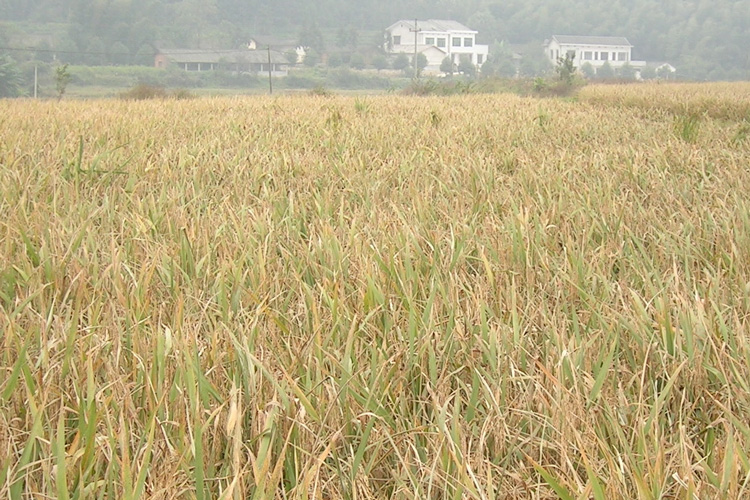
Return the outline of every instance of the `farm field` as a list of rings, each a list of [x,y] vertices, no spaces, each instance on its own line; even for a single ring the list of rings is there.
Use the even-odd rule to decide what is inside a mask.
[[[306,96],[207,98],[182,101],[0,101],[0,498],[373,499],[689,499],[750,498],[750,84],[674,85],[586,86],[574,100],[538,99],[507,95],[330,97]]]

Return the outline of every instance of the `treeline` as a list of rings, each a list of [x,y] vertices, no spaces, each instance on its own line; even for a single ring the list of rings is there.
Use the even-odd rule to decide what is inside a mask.
[[[573,34],[626,36],[635,46],[634,58],[669,62],[676,66],[681,76],[693,79],[750,79],[750,0],[614,0],[608,3],[589,0],[347,0],[276,0],[272,2],[256,0],[0,0],[0,19],[21,23],[26,34],[36,26],[63,26],[56,31],[37,34],[35,42],[42,48],[61,51],[70,61],[92,64],[149,64],[156,44],[181,47],[225,48],[238,46],[251,37],[260,35],[290,38],[319,37],[317,43],[331,47],[338,43],[337,32],[380,31],[399,18],[448,18],[458,20],[480,31],[481,41],[491,44],[501,42],[509,46],[524,45],[541,50],[541,43],[553,34]],[[377,37],[359,38],[358,43],[377,45]]]

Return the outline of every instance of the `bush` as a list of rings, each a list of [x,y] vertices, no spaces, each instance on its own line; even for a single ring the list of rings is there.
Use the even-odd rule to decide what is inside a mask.
[[[119,94],[120,98],[126,100],[144,100],[160,98],[164,99],[168,97],[167,91],[162,87],[155,86],[144,84],[139,84],[126,91]]]
[[[119,98],[126,100],[139,100],[162,99],[169,99],[167,98],[182,100],[196,98],[195,94],[186,89],[176,89],[170,92],[163,87],[143,84],[139,84],[126,91],[119,94]]]
[[[313,88],[309,90],[309,94],[315,96],[328,97],[333,95],[333,93],[332,92],[321,85],[318,85]]]
[[[478,93],[480,91],[478,86],[472,81],[463,79],[457,80],[443,81],[439,82],[431,79],[424,79],[426,80],[414,81],[401,92],[405,95],[415,95],[419,96],[436,95],[446,96]]]
[[[190,91],[186,89],[176,89],[171,92],[171,97],[178,100],[183,100],[192,99],[196,98],[196,95]]]

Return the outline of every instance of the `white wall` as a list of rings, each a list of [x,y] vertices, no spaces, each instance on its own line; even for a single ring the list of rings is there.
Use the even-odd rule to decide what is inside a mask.
[[[575,67],[578,68],[587,62],[595,67],[603,66],[607,62],[613,67],[618,67],[628,64],[632,64],[632,47],[625,45],[593,45],[561,44],[553,39],[548,45],[546,49],[546,55],[553,64],[557,64],[557,57],[564,57],[568,51],[573,51],[575,55],[573,62]],[[590,55],[590,59],[586,58]]]
[[[479,66],[486,62],[489,51],[489,45],[476,45],[476,32],[453,31],[449,32],[419,31],[416,40],[420,51],[424,52],[428,59],[430,66],[434,66],[438,50],[428,51],[422,47],[429,41],[434,42],[434,46],[442,50],[458,64],[461,55],[465,54],[470,55],[473,64]],[[400,53],[413,54],[415,42],[415,33],[410,30],[410,25],[399,23],[390,30],[391,53]],[[439,47],[438,42],[439,37],[445,40],[445,47]]]

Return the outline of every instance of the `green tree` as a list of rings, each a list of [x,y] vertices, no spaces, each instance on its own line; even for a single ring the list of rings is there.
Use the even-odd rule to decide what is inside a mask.
[[[340,48],[348,47],[352,49],[356,49],[359,39],[359,35],[357,30],[353,27],[346,28],[340,27],[337,31],[337,41]]]
[[[406,70],[410,65],[409,57],[402,53],[397,56],[394,60],[392,64],[393,69],[398,70]]]
[[[647,66],[641,70],[641,78],[645,80],[651,80],[656,78],[656,71],[654,67],[652,66]]]
[[[596,75],[596,71],[590,62],[586,62],[581,66],[580,71],[583,76],[588,79],[593,79]]]
[[[297,50],[291,49],[287,51],[284,54],[287,61],[288,61],[290,65],[296,65],[298,61],[298,55],[296,51]]]
[[[128,46],[132,48],[138,48],[136,54],[137,54],[144,45],[153,46],[158,30],[156,23],[151,18],[142,18],[134,23],[129,29],[129,39]]]
[[[342,66],[343,62],[342,58],[340,53],[335,52],[329,54],[327,59],[327,63],[328,67],[335,68]]]
[[[308,22],[301,30],[299,36],[299,44],[304,47],[312,48],[320,53],[324,52],[325,48],[324,38],[320,29],[316,23],[312,22]]]
[[[614,69],[612,67],[609,62],[605,62],[602,66],[597,69],[597,79],[612,79],[615,75]]]
[[[340,47],[344,47],[347,45],[348,41],[347,32],[346,30],[343,26],[338,28],[337,33],[337,42],[339,46]]]
[[[572,84],[576,71],[574,64],[574,55],[570,54],[567,54],[563,57],[559,57],[557,61],[556,72],[560,81],[567,85]]]
[[[55,50],[54,57],[60,62],[65,63],[76,64],[82,60],[78,47],[71,37],[65,36],[52,48]]]
[[[146,66],[154,66],[155,49],[149,44],[142,44],[136,53],[134,59],[134,64]]]
[[[55,71],[55,81],[58,100],[62,99],[72,78],[68,70],[68,64],[63,64],[65,65],[58,66]]]
[[[101,38],[97,37],[94,37],[90,39],[85,51],[84,58],[85,63],[97,66],[106,64],[106,48]]]
[[[110,62],[116,65],[126,65],[130,64],[130,51],[127,46],[120,42],[116,42],[109,48],[109,58]]]
[[[313,67],[317,65],[320,61],[320,57],[318,53],[315,49],[310,48],[306,52],[303,62],[304,65],[308,67]]]
[[[517,72],[517,62],[514,58],[514,54],[506,40],[501,42],[495,42],[492,46],[487,60],[482,66],[481,71],[484,76],[491,76],[495,75],[505,77],[515,77]]]
[[[458,68],[459,73],[461,73],[467,76],[471,76],[471,77],[475,76],[477,71],[476,66],[472,63],[470,55],[466,54],[461,56]]]
[[[388,67],[388,63],[387,59],[384,55],[380,54],[377,54],[377,55],[373,57],[372,62],[373,68],[374,66],[376,70],[380,71],[387,68]]]
[[[660,79],[672,79],[674,75],[673,74],[673,73],[668,66],[662,66],[656,70],[656,77]]]
[[[16,97],[20,96],[23,83],[20,71],[16,63],[9,57],[4,55],[0,55],[0,98]]]
[[[347,31],[347,42],[352,49],[356,49],[359,41],[359,33],[354,27],[350,27]]]
[[[51,46],[47,40],[42,40],[37,46],[38,52],[36,52],[35,57],[36,60],[42,62],[50,63],[54,60]]]
[[[426,56],[422,53],[418,53],[416,57],[416,61],[417,75],[420,76],[425,68],[426,68],[428,64],[428,60]]]
[[[637,72],[635,68],[627,63],[618,69],[617,73],[622,79],[629,80],[636,80]]]
[[[354,69],[360,70],[364,69],[365,65],[365,60],[363,55],[359,53],[355,53],[350,56],[349,66]]]
[[[453,75],[455,71],[455,66],[450,56],[446,56],[442,61],[440,67],[440,71],[445,74],[449,75]]]

